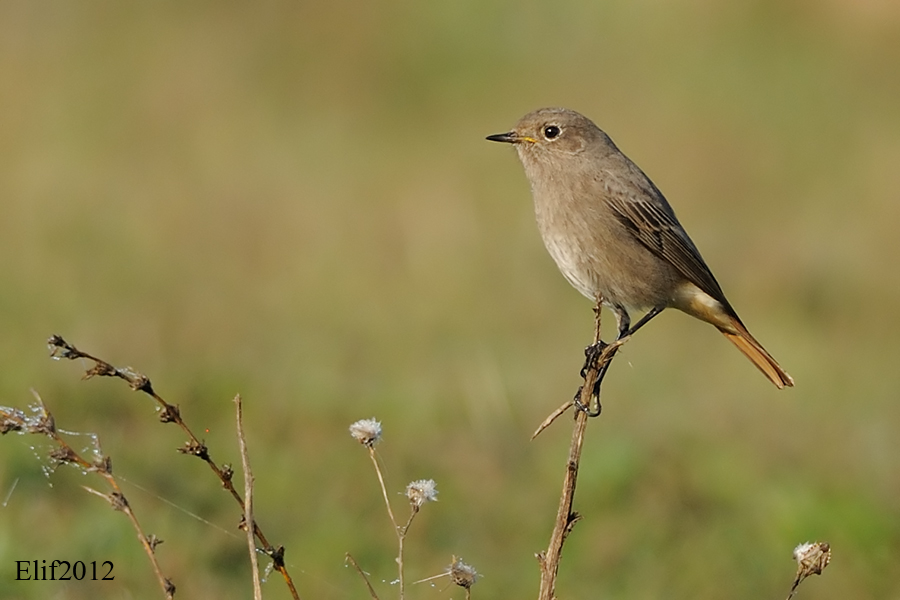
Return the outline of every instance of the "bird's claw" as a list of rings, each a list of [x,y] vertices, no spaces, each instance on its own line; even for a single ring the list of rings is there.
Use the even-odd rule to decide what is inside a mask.
[[[596,417],[600,415],[602,410],[599,395],[599,389],[596,388],[591,395],[587,407],[581,400],[581,394],[584,386],[579,386],[573,399],[573,404],[576,410],[582,412],[586,413],[588,417]]]
[[[584,352],[586,359],[583,367],[580,372],[580,376],[584,378],[589,368],[596,366],[597,362],[604,351],[609,345],[601,340],[586,347]]]

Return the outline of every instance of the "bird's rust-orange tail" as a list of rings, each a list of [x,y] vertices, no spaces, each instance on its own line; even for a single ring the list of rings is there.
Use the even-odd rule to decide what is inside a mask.
[[[730,341],[753,362],[755,366],[767,376],[777,388],[791,387],[795,384],[792,378],[761,345],[737,319],[732,322],[735,332],[720,329],[725,336]]]

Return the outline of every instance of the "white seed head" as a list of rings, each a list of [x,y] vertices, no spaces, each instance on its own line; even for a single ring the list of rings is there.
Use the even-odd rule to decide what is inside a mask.
[[[797,545],[793,552],[793,557],[796,562],[800,563],[805,556],[814,548],[814,544],[807,542]]]
[[[419,480],[411,482],[406,488],[406,495],[412,504],[416,509],[420,508],[423,504],[429,501],[437,501],[436,481],[430,479],[428,480]]]
[[[381,423],[374,418],[369,419],[365,419],[354,422],[349,428],[352,437],[365,446],[371,448],[380,441],[382,433]]]

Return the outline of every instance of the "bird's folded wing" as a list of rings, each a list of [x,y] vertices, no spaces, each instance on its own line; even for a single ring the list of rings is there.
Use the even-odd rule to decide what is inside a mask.
[[[610,205],[627,229],[646,247],[655,254],[672,265],[687,279],[703,291],[724,304],[728,305],[720,286],[694,245],[672,213],[654,203],[622,193],[612,193],[609,199]],[[647,192],[661,194],[654,187]]]

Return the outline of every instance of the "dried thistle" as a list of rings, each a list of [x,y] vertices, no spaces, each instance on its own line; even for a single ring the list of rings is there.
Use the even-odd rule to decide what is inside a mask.
[[[407,485],[405,493],[411,504],[414,510],[418,510],[425,503],[431,501],[437,501],[436,481],[429,479],[427,480],[420,480],[414,481]]]
[[[374,418],[369,419],[364,419],[354,422],[349,428],[351,436],[364,446],[371,448],[381,440],[382,432],[381,423]]]
[[[451,564],[448,568],[448,573],[453,583],[468,590],[471,586],[475,584],[479,576],[474,567],[463,562],[462,559],[454,556]]]
[[[444,577],[449,577],[452,583],[465,589],[465,596],[467,600],[471,599],[471,587],[476,583],[480,576],[472,566],[467,564],[460,558],[453,556],[450,565],[446,567],[444,571],[438,574],[415,582],[416,584],[435,580]]]
[[[829,565],[831,558],[831,550],[830,545],[826,542],[817,542],[813,543],[807,542],[797,546],[793,552],[793,558],[798,564],[798,569],[789,595],[788,600],[794,596],[796,590],[802,581],[812,574],[819,575]]]

